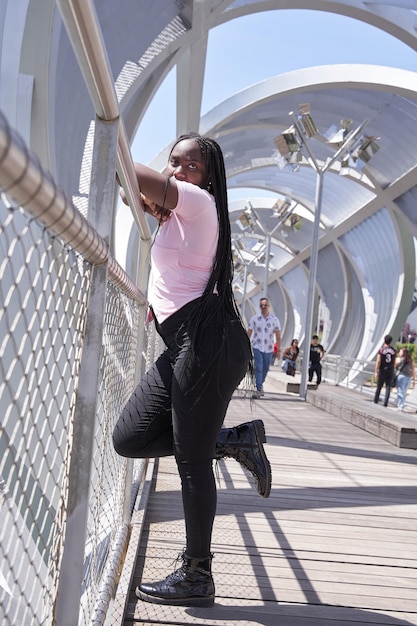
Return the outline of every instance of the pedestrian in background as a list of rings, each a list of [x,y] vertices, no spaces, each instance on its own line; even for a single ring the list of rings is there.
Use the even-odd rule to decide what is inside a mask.
[[[296,363],[299,352],[298,343],[298,339],[293,339],[290,346],[285,349],[283,353],[283,357],[282,370],[288,375],[294,376],[296,369]]]
[[[309,364],[309,382],[312,382],[314,373],[316,376],[316,385],[319,386],[322,380],[322,367],[321,362],[323,358],[325,353],[324,349],[322,345],[318,343],[319,339],[318,335],[313,335],[310,347]]]
[[[376,389],[374,397],[374,403],[378,404],[381,390],[385,383],[385,393],[384,406],[387,407],[389,401],[396,358],[396,350],[391,346],[392,338],[391,334],[384,337],[384,344],[379,350],[377,357],[375,369],[375,377],[377,381]]]
[[[416,377],[415,364],[407,348],[401,348],[395,364],[397,378],[396,382],[397,392],[397,409],[402,412],[404,409],[406,395],[411,383],[415,386]]]
[[[277,343],[276,354],[278,359],[280,356],[280,349],[281,327],[279,319],[274,315],[270,313],[270,303],[268,298],[262,297],[260,300],[260,313],[255,315],[249,320],[248,329],[248,335],[251,339],[254,358],[256,390],[252,398],[259,398],[264,395],[263,385],[270,367],[274,350],[274,343]]]

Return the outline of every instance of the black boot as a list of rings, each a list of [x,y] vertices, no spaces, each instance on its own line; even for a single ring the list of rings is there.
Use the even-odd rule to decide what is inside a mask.
[[[262,420],[256,420],[254,421],[245,423],[235,427],[221,429],[216,444],[215,458],[219,460],[226,457],[230,457],[236,460],[244,467],[252,473],[256,480],[258,492],[261,496],[266,498],[270,495],[271,485],[271,467],[262,444],[266,442],[265,430]]]
[[[188,557],[184,552],[180,557],[183,561],[182,566],[171,574],[161,581],[153,583],[142,583],[136,589],[136,596],[142,600],[153,603],[182,606],[193,606],[206,607],[214,605],[215,589],[214,582],[211,573],[211,562],[212,556],[204,560],[200,560]]]

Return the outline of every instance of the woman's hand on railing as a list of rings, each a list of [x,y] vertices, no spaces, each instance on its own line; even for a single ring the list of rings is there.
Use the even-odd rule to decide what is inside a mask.
[[[171,211],[168,209],[164,209],[148,198],[144,194],[140,193],[141,198],[143,206],[145,212],[151,215],[157,219],[160,224],[164,223],[169,219],[171,215]],[[127,197],[125,192],[122,187],[120,191],[120,197],[124,204],[128,205]]]
[[[165,209],[158,205],[154,202],[145,196],[144,194],[140,193],[145,212],[151,215],[157,219],[160,224],[164,223],[169,219],[171,215],[171,211],[169,209]]]

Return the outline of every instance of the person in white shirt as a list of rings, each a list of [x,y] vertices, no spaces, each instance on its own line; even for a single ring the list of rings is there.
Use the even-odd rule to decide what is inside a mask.
[[[259,398],[264,395],[263,389],[263,385],[270,367],[275,343],[277,344],[277,358],[280,358],[281,325],[278,317],[270,313],[270,303],[268,298],[262,297],[260,300],[260,313],[253,316],[250,320],[248,326],[248,335],[252,342],[255,370],[256,390],[252,397]]]

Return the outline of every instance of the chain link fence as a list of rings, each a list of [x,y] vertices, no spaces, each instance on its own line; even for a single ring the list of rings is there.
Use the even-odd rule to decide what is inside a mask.
[[[51,612],[59,562],[59,543],[65,516],[67,458],[70,452],[70,434],[79,368],[89,283],[89,269],[72,251],[67,249],[18,208],[7,208],[1,204],[0,248],[2,261],[0,271],[0,377],[1,434],[0,439],[0,472],[2,483],[2,498],[0,536],[0,549],[3,563],[0,614],[4,624],[41,624]]]
[[[0,623],[5,626],[58,625],[57,601],[71,572],[62,570],[71,489],[70,466],[88,465],[89,476],[87,524],[79,524],[78,542],[85,546],[79,595],[79,624],[103,624],[126,545],[136,486],[132,489],[133,475],[140,477],[147,462],[121,459],[112,447],[113,427],[136,382],[137,375],[153,351],[143,333],[144,301],[129,294],[134,288],[113,259],[115,280],[106,280],[95,420],[86,425],[94,434],[91,458],[86,459],[74,436],[76,421],[86,418],[77,406],[83,360],[86,356],[86,331],[95,266],[68,243],[3,194],[0,201],[0,503]],[[82,220],[71,205],[70,210],[78,221]],[[138,361],[138,344],[142,352]]]

